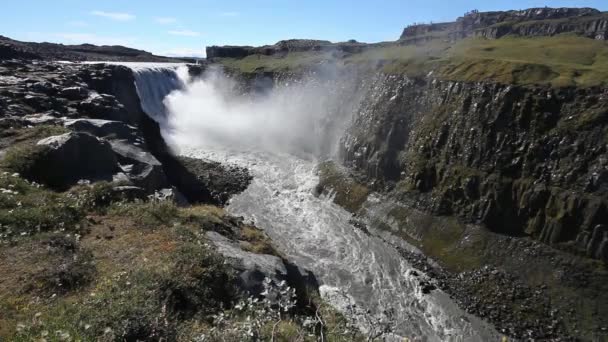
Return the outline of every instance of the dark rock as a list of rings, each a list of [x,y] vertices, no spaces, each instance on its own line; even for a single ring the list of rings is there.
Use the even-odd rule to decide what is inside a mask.
[[[369,84],[369,90],[342,142],[341,155],[346,164],[362,174],[373,189],[383,191],[396,181],[402,185],[395,194],[400,200],[409,201],[414,197],[418,207],[440,215],[455,215],[469,223],[482,223],[492,231],[513,236],[529,235],[554,246],[560,246],[576,239],[582,231],[592,231],[597,224],[608,225],[608,179],[603,176],[606,166],[605,135],[608,100],[603,89],[552,89],[545,87],[521,87],[509,85],[458,82],[390,75],[381,75]],[[588,246],[578,243],[584,254]],[[581,116],[594,123],[580,121]],[[562,127],[558,135],[555,127]],[[589,251],[590,257],[597,254]]]
[[[228,166],[216,162],[186,157],[178,157],[179,162],[196,178],[196,182],[202,187],[210,191],[213,198],[218,204],[225,204],[231,196],[239,193],[245,190],[253,178],[246,169],[234,166]]]
[[[111,147],[118,159],[120,166],[123,171],[135,185],[143,188],[151,194],[156,190],[165,188],[169,185],[166,178],[162,165],[152,154],[134,145],[128,144],[126,141],[114,140],[111,143]]]
[[[47,81],[48,82],[39,82],[29,85],[29,90],[34,91],[32,92],[40,93],[48,95],[53,95],[57,93],[56,85],[52,83]]]
[[[89,91],[85,88],[79,87],[68,87],[59,91],[59,96],[66,98],[69,100],[74,101],[86,99],[88,96]]]
[[[35,161],[35,165],[30,175],[35,180],[57,188],[65,188],[76,183],[80,180],[111,180],[113,175],[118,169],[117,160],[109,143],[85,133],[67,133],[62,135],[49,137],[38,142],[38,146],[45,148],[45,152],[39,159]]]
[[[91,93],[87,99],[79,102],[77,106],[78,110],[85,114],[94,118],[125,122],[129,122],[128,113],[120,102],[118,102],[114,96],[105,94]]]
[[[253,296],[259,297],[264,290],[263,282],[266,277],[270,279],[277,284],[283,281],[287,281],[288,276],[287,268],[281,259],[275,256],[269,255],[256,254],[241,250],[236,243],[215,232],[207,232],[205,236],[217,247],[217,251],[225,257],[227,262],[238,272],[238,286],[246,293]]]
[[[76,131],[86,132],[99,137],[127,140],[131,143],[135,142],[139,139],[137,129],[122,122],[116,121],[96,119],[76,119],[65,122],[64,126]]]

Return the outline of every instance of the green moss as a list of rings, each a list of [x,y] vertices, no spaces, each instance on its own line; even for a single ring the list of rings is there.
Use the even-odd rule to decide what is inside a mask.
[[[36,166],[37,161],[43,158],[48,150],[46,147],[27,143],[29,144],[21,144],[11,147],[7,152],[0,164],[1,167],[10,172],[18,173],[26,177],[30,177]]]
[[[264,232],[257,228],[252,226],[244,226],[240,232],[239,240],[247,242],[242,248],[253,253],[274,255],[279,257],[279,252],[273,247],[269,238]]]
[[[420,213],[404,207],[395,207],[387,215],[394,220],[397,230],[385,225],[380,227],[391,231],[422,250],[424,254],[434,259],[447,269],[451,271],[458,272],[475,269],[483,265],[482,255],[480,251],[485,243],[483,234],[469,230],[467,226],[453,217],[436,217]]]
[[[335,193],[334,202],[349,211],[353,213],[357,212],[366,200],[370,190],[365,186],[357,182],[351,177],[350,177],[333,162],[324,162],[318,166],[319,179],[319,183],[317,187],[317,191],[320,192],[326,191]]]

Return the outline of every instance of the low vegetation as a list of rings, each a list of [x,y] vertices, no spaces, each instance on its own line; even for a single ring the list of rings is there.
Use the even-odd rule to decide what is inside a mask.
[[[608,77],[608,43],[570,34],[564,34],[551,37],[505,37],[498,39],[472,38],[451,42],[446,38],[438,38],[415,44],[403,45],[384,43],[369,47],[366,51],[349,55],[343,58],[324,52],[301,52],[278,56],[264,56],[252,55],[242,59],[224,59],[219,62],[229,67],[245,72],[300,70],[308,68],[324,61],[334,61],[341,65],[355,65],[366,68],[379,69],[387,73],[404,74],[415,76],[431,75],[438,78],[462,81],[486,81],[524,85],[543,84],[550,84],[554,86],[592,86],[603,85]]]
[[[330,53],[293,52],[285,55],[251,55],[241,59],[231,58],[224,58],[220,62],[229,69],[235,69],[241,72],[250,73],[261,71],[270,71],[279,72],[283,71],[296,72],[308,69],[312,66],[334,59]]]
[[[33,146],[36,140],[60,131],[50,128],[26,132],[25,128],[11,137],[24,137],[11,147],[0,165],[0,341],[120,341],[153,340],[190,341],[252,341],[273,339],[277,341],[317,341],[322,334],[325,341],[350,341],[364,338],[345,319],[317,298],[311,298],[309,303],[296,306],[295,291],[283,283],[278,286],[268,284],[268,292],[281,299],[278,303],[261,298],[246,298],[236,287],[235,272],[205,239],[205,231],[215,231],[240,242],[243,248],[252,252],[279,255],[266,235],[257,228],[227,214],[222,208],[209,205],[178,207],[173,202],[150,199],[133,199],[115,190],[117,184],[103,182],[78,185],[62,193],[27,180],[18,172],[17,165],[26,165],[31,155],[20,153],[25,146]]]

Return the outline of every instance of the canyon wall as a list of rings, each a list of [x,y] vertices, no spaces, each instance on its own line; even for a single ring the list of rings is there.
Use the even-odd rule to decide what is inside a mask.
[[[442,81],[428,78],[414,79],[403,76],[379,75],[374,81],[351,126],[343,139],[341,148],[343,161],[359,172],[377,189],[388,190],[403,201],[415,202],[415,206],[439,215],[455,215],[469,222],[484,224],[489,230],[512,236],[531,236],[544,242],[595,258],[608,260],[608,91],[599,88],[579,89],[530,88],[493,84]]]

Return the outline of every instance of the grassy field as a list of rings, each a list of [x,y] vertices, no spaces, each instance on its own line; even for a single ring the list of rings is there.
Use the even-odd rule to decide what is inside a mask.
[[[332,60],[337,61],[339,65],[357,65],[364,68],[379,69],[387,73],[404,74],[414,76],[431,75],[443,79],[465,81],[489,81],[521,85],[548,84],[555,86],[591,86],[604,85],[608,76],[608,42],[565,34],[552,37],[536,37],[532,38],[508,37],[494,40],[481,38],[470,38],[453,43],[439,39],[416,45],[384,45],[371,48],[361,53],[350,55],[344,58],[334,59],[330,53],[304,52],[293,53],[283,56],[251,56],[241,59],[226,59],[219,61],[228,67],[245,72],[268,71],[299,71],[323,62]]]

